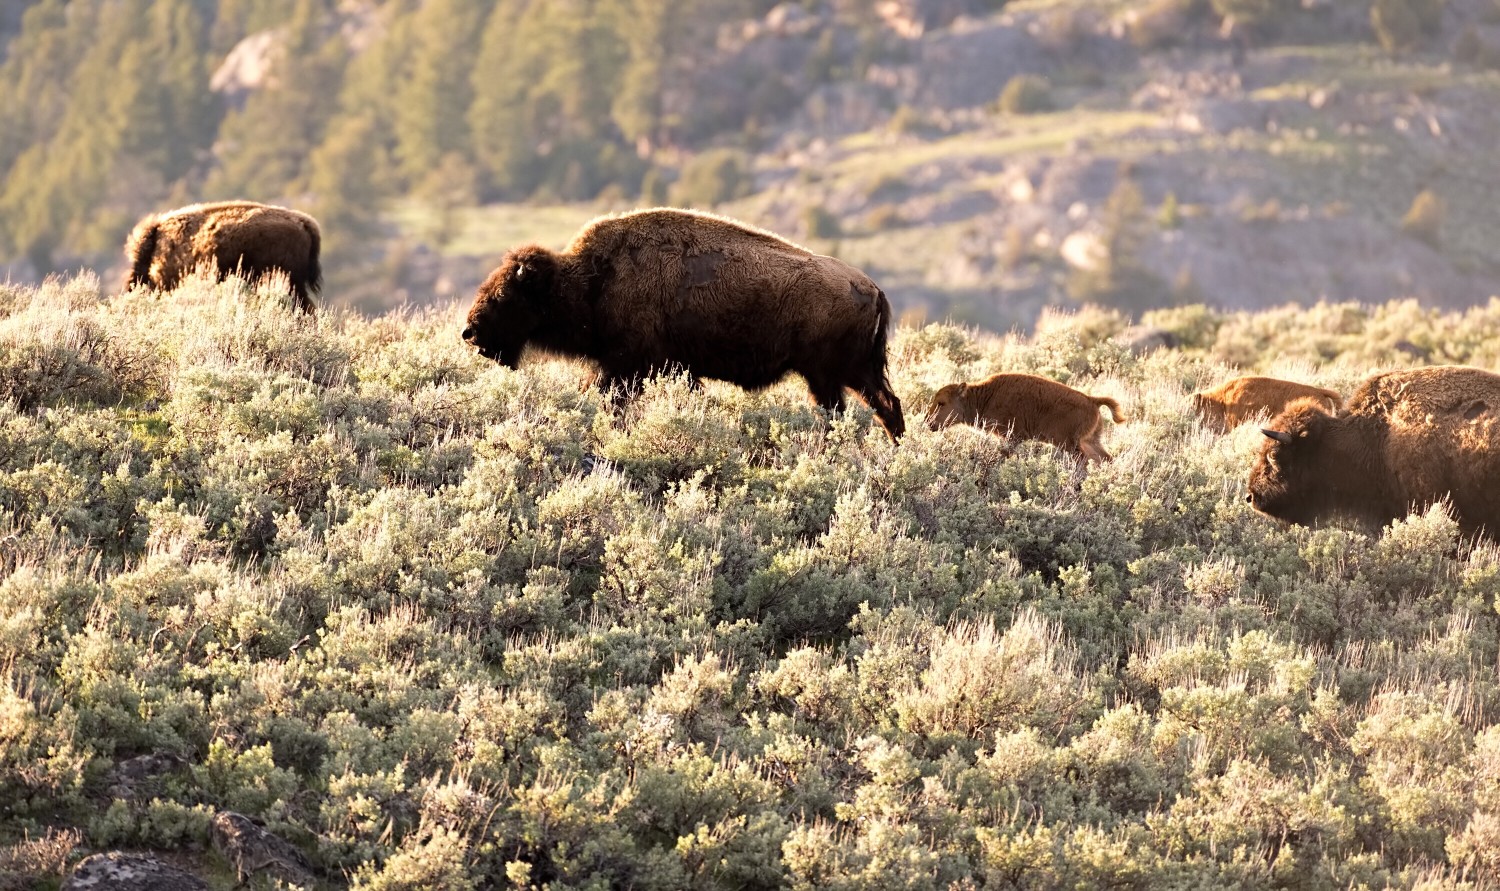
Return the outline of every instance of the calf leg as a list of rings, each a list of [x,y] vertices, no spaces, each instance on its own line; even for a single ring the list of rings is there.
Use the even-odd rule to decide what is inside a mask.
[[[1080,452],[1086,460],[1106,462],[1112,460],[1112,456],[1102,445],[1096,434],[1094,437],[1085,439],[1080,442]]]

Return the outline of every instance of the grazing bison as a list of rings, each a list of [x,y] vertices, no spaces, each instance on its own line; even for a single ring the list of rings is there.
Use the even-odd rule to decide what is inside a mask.
[[[1245,376],[1230,380],[1213,389],[1192,394],[1193,406],[1203,424],[1218,433],[1224,433],[1261,414],[1276,416],[1297,399],[1313,399],[1336,413],[1342,406],[1342,399],[1336,391],[1300,383],[1259,376]]]
[[[1087,460],[1106,461],[1112,459],[1100,441],[1102,422],[1099,408],[1107,406],[1116,424],[1125,420],[1117,401],[1107,397],[1094,397],[1052,380],[1029,374],[1000,373],[978,382],[948,384],[935,394],[928,418],[929,427],[934,431],[961,422],[997,432],[1008,432],[1012,438],[1045,440]]]
[[[1448,497],[1463,532],[1500,538],[1500,376],[1477,368],[1442,366],[1379,374],[1362,382],[1347,402],[1345,413],[1335,416],[1312,402],[1295,403],[1263,429],[1266,439],[1250,473],[1247,500],[1256,510],[1278,519],[1305,525],[1340,515],[1377,527]]]
[[[312,310],[311,296],[321,288],[320,229],[314,218],[296,210],[244,201],[192,205],[164,213],[148,215],[137,224],[127,240],[126,255],[131,267],[125,287],[147,284],[161,290],[174,289],[184,277],[198,268],[213,269],[220,280],[237,271],[253,280],[273,271],[286,272],[299,309]]]
[[[885,294],[863,272],[834,258],[815,254],[773,234],[710,214],[670,209],[654,209],[601,217],[585,225],[561,254],[533,244],[511,250],[478,290],[462,336],[484,356],[514,369],[528,345],[556,354],[593,360],[600,370],[596,382],[623,396],[637,389],[642,378],[678,366],[693,379],[716,378],[753,390],[768,387],[792,371],[804,376],[816,403],[832,412],[844,409],[844,388],[851,388],[869,403],[893,441],[904,432],[903,410],[886,376],[886,349],[891,310]]]

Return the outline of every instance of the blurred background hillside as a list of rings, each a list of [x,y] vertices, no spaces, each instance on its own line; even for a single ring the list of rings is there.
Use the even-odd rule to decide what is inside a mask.
[[[950,318],[991,328],[1030,327],[1044,307],[1096,302],[1131,314],[1184,302],[1247,310],[1286,303],[1414,297],[1434,307],[1467,307],[1500,292],[1500,212],[1493,201],[1500,178],[1500,0],[830,0],[780,4],[759,0],[10,0],[0,5],[0,279],[27,281],[87,265],[118,282],[124,234],[143,213],[201,200],[241,197],[296,206],[317,215],[325,229],[326,301],[370,311],[467,295],[508,246],[529,239],[560,247],[581,222],[600,212],[664,203],[720,210],[866,267],[910,318]]]

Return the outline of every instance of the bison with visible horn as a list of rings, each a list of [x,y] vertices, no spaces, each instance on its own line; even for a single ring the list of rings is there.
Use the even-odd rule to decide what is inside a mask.
[[[1376,528],[1447,498],[1463,533],[1500,539],[1500,375],[1472,367],[1438,366],[1379,374],[1362,382],[1336,417],[1311,400],[1294,403],[1262,429],[1266,439],[1249,476],[1247,501],[1258,511],[1278,519],[1306,525],[1342,515]]]
[[[1001,373],[977,382],[949,384],[938,390],[929,411],[929,427],[934,431],[955,424],[968,424],[1018,440],[1034,439],[1049,442],[1080,458],[1091,461],[1108,461],[1112,458],[1101,442],[1102,419],[1099,408],[1106,407],[1117,424],[1125,420],[1118,402],[1112,398],[1092,396],[1058,382],[1035,375],[1018,373]]]
[[[528,345],[558,355],[593,360],[599,367],[597,382],[623,396],[635,391],[643,377],[679,367],[695,382],[700,378],[722,379],[750,390],[765,388],[792,372],[804,377],[817,404],[833,412],[844,410],[844,389],[852,389],[870,405],[893,441],[905,432],[901,406],[887,379],[887,335],[892,311],[885,294],[861,271],[835,258],[819,255],[771,233],[708,213],[661,208],[601,217],[585,225],[561,253],[534,244],[511,250],[478,290],[462,336],[484,356],[515,369]]]
[[[320,227],[311,216],[292,209],[246,201],[234,201],[193,205],[143,218],[128,237],[125,252],[131,268],[124,287],[146,285],[169,291],[195,269],[213,269],[220,280],[237,271],[253,281],[275,270],[286,273],[298,307],[308,312],[313,307],[311,296],[321,288]]]

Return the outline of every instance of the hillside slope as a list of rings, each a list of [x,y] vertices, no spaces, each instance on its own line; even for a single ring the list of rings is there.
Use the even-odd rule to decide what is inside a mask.
[[[749,0],[594,0],[568,5],[459,0],[406,3],[287,0],[258,5],[140,0],[39,0],[6,41],[0,91],[0,261],[6,279],[37,282],[54,270],[101,267],[114,282],[124,233],[143,212],[199,199],[243,197],[304,207],[324,222],[330,301],[377,312],[403,300],[421,304],[468,292],[516,240],[564,241],[568,230],[600,211],[663,203],[724,210],[867,266],[904,310],[998,329],[1034,324],[1042,307],[1097,302],[1131,312],[1186,302],[1234,308],[1413,297],[1446,309],[1474,305],[1499,292],[1496,141],[1500,131],[1500,27],[1494,0],[1309,1],[904,0],[883,4]]]
[[[1110,337],[1124,321],[1105,311],[1043,316],[1035,338],[997,338],[942,324],[897,332],[892,377],[914,423],[893,448],[860,408],[829,425],[792,381],[760,394],[662,379],[620,411],[580,388],[583,368],[536,360],[513,372],[476,359],[456,338],[462,305],[369,318],[335,311],[304,319],[234,281],[109,298],[88,278],[0,288],[0,886],[45,888],[68,858],[113,847],[151,852],[230,888],[234,874],[208,846],[211,818],[227,810],[257,819],[306,858],[305,887],[796,888],[1107,887],[1474,887],[1500,872],[1500,684],[1500,547],[1463,542],[1441,510],[1403,520],[1381,535],[1277,526],[1244,505],[1243,480],[1260,433],[1250,424],[1218,439],[1196,428],[1185,394],[1230,375],[1229,363],[1340,388],[1427,349],[1434,360],[1500,365],[1500,303],[1448,315],[1407,303],[1224,314],[1190,306],[1150,317],[1184,345],[1137,359]],[[1105,434],[1116,461],[1082,471],[1048,447],[915,423],[937,385],[998,370],[1036,371],[1122,401],[1132,421]]]

